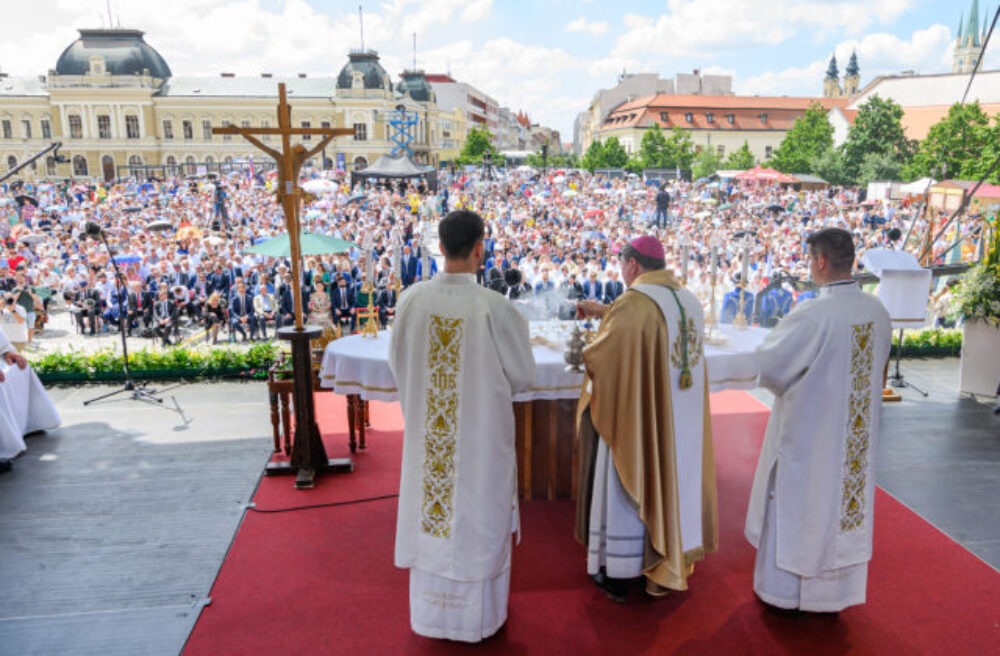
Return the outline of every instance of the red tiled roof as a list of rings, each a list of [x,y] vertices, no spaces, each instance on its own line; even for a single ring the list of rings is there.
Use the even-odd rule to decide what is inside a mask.
[[[640,108],[648,108],[655,111],[675,109],[718,110],[735,109],[776,110],[805,110],[812,104],[817,102],[828,111],[835,106],[845,106],[849,99],[836,99],[811,97],[767,96],[718,96],[687,94],[658,94],[632,100],[617,107],[611,113],[636,110]]]
[[[426,74],[425,77],[428,82],[441,83],[455,83],[456,81],[447,74]]]

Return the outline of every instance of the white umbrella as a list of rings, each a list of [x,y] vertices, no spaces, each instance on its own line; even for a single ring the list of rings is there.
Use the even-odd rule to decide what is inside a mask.
[[[329,180],[319,179],[313,179],[305,182],[301,185],[301,188],[309,193],[318,194],[336,191],[339,187]]]

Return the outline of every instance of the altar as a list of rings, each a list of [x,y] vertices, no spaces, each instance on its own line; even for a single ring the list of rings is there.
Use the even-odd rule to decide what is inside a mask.
[[[576,408],[584,380],[583,374],[567,372],[564,358],[564,336],[568,335],[572,322],[532,322],[532,349],[536,364],[535,378],[530,387],[514,396],[519,494],[524,498],[565,498],[574,496],[577,488],[575,458],[575,434]],[[319,376],[320,386],[347,397],[350,443],[366,449],[365,426],[367,420],[364,401],[395,402],[399,399],[395,381],[388,363],[390,331],[381,331],[376,338],[354,335],[330,342],[325,349]],[[710,391],[753,388],[756,380],[755,350],[768,333],[767,329],[751,327],[742,331],[724,324],[717,329],[727,338],[724,345],[705,345]]]

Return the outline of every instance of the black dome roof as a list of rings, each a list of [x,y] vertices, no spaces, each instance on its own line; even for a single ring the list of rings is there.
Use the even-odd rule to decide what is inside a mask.
[[[364,89],[391,91],[391,84],[385,70],[379,62],[379,57],[377,52],[373,50],[353,51],[349,53],[349,61],[341,70],[337,77],[337,89],[353,89],[353,73],[358,72],[363,74]]]
[[[408,70],[401,74],[401,80],[396,87],[396,92],[404,96],[408,95],[414,100],[420,102],[435,102],[435,95],[433,89],[427,80],[423,70]]]
[[[160,54],[143,40],[143,32],[138,30],[116,29],[79,29],[80,37],[64,50],[57,62],[55,72],[60,75],[82,75],[90,71],[90,58],[95,55],[103,57],[106,63],[106,70],[113,75],[126,75],[141,74],[147,69],[152,77],[164,79],[171,77],[170,68]]]

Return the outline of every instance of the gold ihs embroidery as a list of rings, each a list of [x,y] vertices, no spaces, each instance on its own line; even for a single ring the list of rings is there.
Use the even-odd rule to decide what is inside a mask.
[[[847,438],[843,480],[840,529],[843,533],[860,528],[864,522],[866,478],[870,441],[871,396],[873,352],[873,322],[852,326],[852,335],[850,373],[850,393],[848,405]]]
[[[435,537],[450,538],[453,507],[458,406],[459,401],[458,384],[463,320],[432,315],[429,330],[429,346],[427,362],[428,376],[426,403],[424,468],[423,476],[422,531]]]

